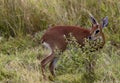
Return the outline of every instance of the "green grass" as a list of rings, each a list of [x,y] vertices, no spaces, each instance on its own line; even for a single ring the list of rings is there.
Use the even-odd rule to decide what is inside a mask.
[[[95,52],[95,56],[97,56],[95,70],[95,79],[94,83],[119,83],[120,81],[120,71],[119,73],[120,67],[120,32],[120,1],[118,0],[63,0],[0,0],[0,55],[0,83],[45,83],[42,77],[40,66],[40,61],[47,55],[48,51],[43,49],[42,45],[40,43],[40,39],[45,30],[47,29],[49,25],[69,25],[82,26],[86,28],[92,27],[91,26],[91,22],[89,19],[89,14],[91,14],[100,22],[103,17],[108,16],[109,20],[109,24],[107,28],[104,29],[105,36],[106,40],[106,43],[104,47],[101,51]],[[52,78],[54,79],[54,83],[85,83],[84,79],[85,67],[82,63],[87,56],[83,56],[86,54],[79,54],[82,52],[75,52],[74,49],[71,49],[71,52],[68,50],[63,53],[63,56],[61,56],[57,64],[56,73],[57,74],[56,78]],[[47,72],[46,73],[48,77],[50,74],[47,68]],[[51,83],[51,81],[46,81],[46,83]]]
[[[37,43],[29,36],[24,37],[22,38],[21,39],[28,42],[24,43],[26,42],[19,41],[20,42],[18,45],[18,39],[13,39],[14,41],[9,40],[4,42],[4,43],[2,42],[3,45],[0,46],[8,45],[7,51],[11,49],[12,46],[13,50],[16,46],[16,42],[18,46],[22,44],[24,44],[25,45],[21,48],[22,47],[15,48],[18,50],[14,50],[8,54],[7,52],[1,51],[0,56],[0,68],[1,66],[0,73],[0,81],[3,83],[9,82],[16,83],[27,83],[25,82],[34,83],[44,83],[44,80],[43,80],[41,71],[40,66],[40,61],[46,56],[48,52],[45,48],[43,51],[43,47],[40,45],[36,45]],[[120,71],[119,73],[120,67],[120,60],[119,62],[120,56],[120,49],[113,46],[112,46],[110,42],[108,41],[102,50],[95,53],[97,57],[96,62],[95,70],[96,78],[95,83],[113,83],[112,80],[115,83],[120,81]],[[87,83],[83,81],[83,76],[86,71],[85,70],[85,65],[82,63],[86,57],[86,55],[84,54],[79,54],[82,52],[78,51],[77,52],[73,51],[71,47],[71,51],[67,50],[63,53],[59,60],[57,64],[56,73],[57,74],[56,78],[53,78],[55,83],[78,83]],[[48,67],[47,70],[46,75],[49,76],[50,74],[48,71]],[[47,83],[51,83],[52,82],[48,80]],[[35,37],[34,40],[37,39],[37,37]],[[5,48],[3,47],[3,49],[6,49],[6,46]],[[12,41],[13,43],[11,43]],[[14,43],[14,45],[12,44]],[[78,50],[80,50],[79,48]]]

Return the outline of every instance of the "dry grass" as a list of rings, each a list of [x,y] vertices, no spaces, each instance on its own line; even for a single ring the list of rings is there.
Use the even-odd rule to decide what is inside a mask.
[[[108,16],[109,18],[109,23],[108,27],[104,29],[104,31],[106,39],[106,44],[102,51],[95,54],[99,56],[98,58],[99,58],[96,62],[96,68],[95,73],[97,74],[95,83],[119,83],[120,81],[120,71],[119,73],[120,67],[119,62],[120,56],[120,26],[120,1],[118,0],[64,0],[0,0],[0,55],[0,82],[3,83],[45,83],[45,82],[42,78],[40,66],[40,62],[44,56],[47,50],[43,50],[42,46],[38,44],[42,35],[49,25],[71,25],[82,26],[88,28],[92,25],[89,19],[89,14],[91,14],[100,22],[103,17]],[[59,61],[57,67],[56,74],[57,72],[57,77],[55,78],[53,83],[80,83],[83,74],[84,68],[81,68],[81,62],[79,67],[75,65],[77,64],[69,57],[69,52],[65,52],[63,57]],[[33,36],[37,31],[41,32],[37,34]],[[52,83],[52,81],[46,81],[46,83]],[[76,53],[74,58],[78,58]],[[49,75],[49,72],[47,72],[47,75]],[[32,37],[31,35],[27,34],[32,34]]]

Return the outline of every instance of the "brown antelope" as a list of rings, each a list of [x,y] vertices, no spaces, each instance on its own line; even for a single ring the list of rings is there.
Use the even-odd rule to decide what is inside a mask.
[[[50,63],[49,65],[49,69],[52,75],[55,76],[54,70],[55,68],[55,63],[56,63],[58,58],[56,57],[58,56],[56,56],[54,51],[57,46],[58,50],[63,51],[61,52],[65,51],[66,47],[68,43],[67,43],[65,38],[64,36],[68,37],[69,33],[71,33],[76,39],[79,45],[80,44],[82,46],[85,44],[83,43],[85,39],[86,38],[87,38],[94,41],[94,40],[99,39],[103,41],[103,43],[101,47],[103,47],[104,43],[105,45],[105,40],[104,35],[102,31],[102,29],[108,25],[108,19],[107,15],[102,21],[102,24],[98,24],[94,17],[92,16],[90,16],[90,17],[92,21],[92,27],[89,29],[84,28],[75,26],[58,26],[50,27],[45,33],[42,37],[41,40],[43,44],[44,45],[50,50],[50,54],[45,58],[41,61],[41,65],[42,73],[45,80],[46,78],[46,77],[44,73],[45,73],[45,68],[48,63]]]

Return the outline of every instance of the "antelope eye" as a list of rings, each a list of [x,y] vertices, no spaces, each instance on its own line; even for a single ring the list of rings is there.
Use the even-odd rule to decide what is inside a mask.
[[[101,31],[97,30],[96,30],[95,34],[99,33]]]

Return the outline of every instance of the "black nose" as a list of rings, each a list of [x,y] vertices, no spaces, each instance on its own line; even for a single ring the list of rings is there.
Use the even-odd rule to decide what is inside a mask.
[[[92,39],[90,35],[88,38],[90,41]]]

